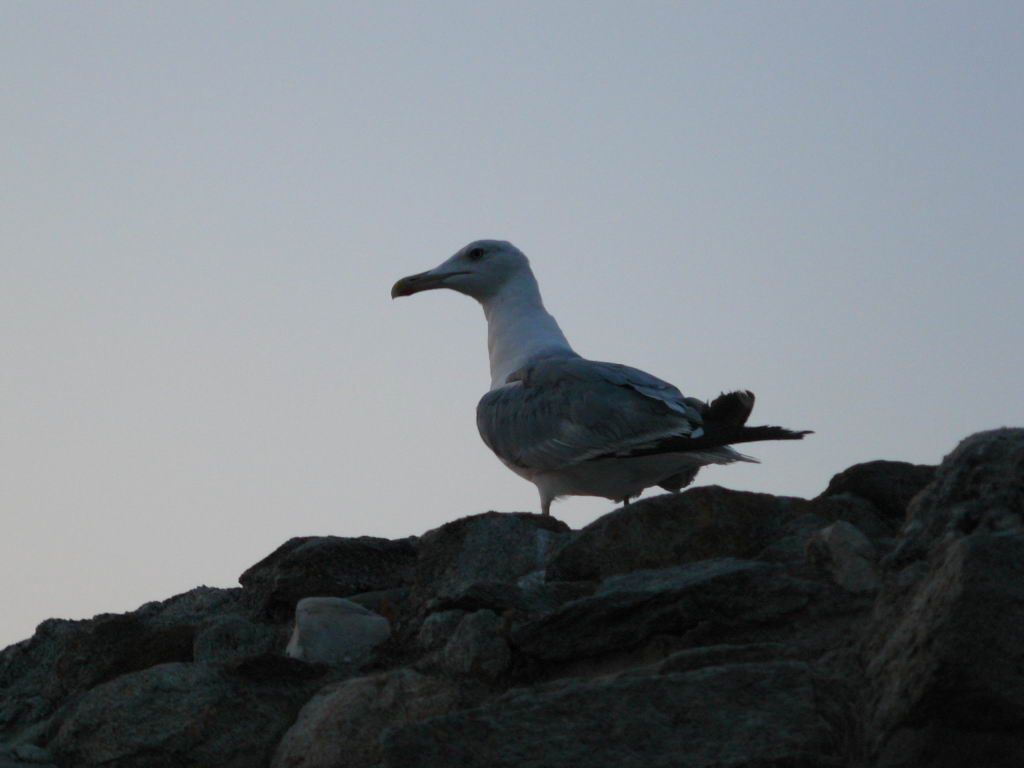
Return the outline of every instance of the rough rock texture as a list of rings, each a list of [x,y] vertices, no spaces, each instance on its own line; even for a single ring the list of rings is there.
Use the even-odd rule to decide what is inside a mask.
[[[970,436],[936,468],[872,461],[836,474],[823,494],[809,501],[707,487],[649,499],[610,513],[580,531],[537,515],[488,513],[457,520],[411,540],[295,538],[242,575],[243,589],[200,588],[124,615],[42,623],[34,637],[0,652],[0,768],[93,768],[231,766],[287,768],[418,766],[656,766],[905,768],[1006,767],[1024,765],[1024,429],[1002,429]],[[361,665],[347,662],[358,642],[340,641],[339,653],[312,663],[284,656],[297,602],[318,596],[349,605],[358,616],[391,623],[392,635],[378,646],[361,648]]]
[[[522,513],[506,514],[491,512],[460,519],[429,532],[420,539],[415,574],[415,589],[422,596],[450,597],[479,582],[515,581],[526,574],[544,568],[547,558],[568,540],[570,533],[567,525],[551,517]]]
[[[105,614],[88,621],[49,620],[41,624],[33,637],[0,652],[0,740],[46,738],[53,728],[49,720],[92,688],[117,677],[164,663],[193,660],[197,641],[209,627],[229,616],[246,617],[240,602],[240,591],[200,587],[164,601],[149,603],[132,613],[120,615]],[[225,645],[221,652],[230,653]]]
[[[459,712],[395,730],[384,736],[384,765],[393,768],[460,766],[464,768],[557,768],[576,765],[591,768],[671,768],[780,765],[813,768],[837,765],[832,732],[818,706],[813,678],[809,666],[798,661],[705,668],[683,673],[604,680],[572,680],[552,691],[514,691],[484,707]]]
[[[878,460],[855,465],[833,477],[821,497],[849,494],[870,501],[886,518],[901,521],[912,498],[933,480],[936,468],[929,465],[916,465],[905,462]]]
[[[182,663],[164,664],[120,677],[90,690],[61,726],[51,746],[61,765],[109,765],[154,768],[188,765],[205,768],[242,768],[267,764],[272,752],[304,701],[316,690],[319,673],[306,665],[281,659],[268,675],[265,669],[242,668],[228,672],[205,665]]]
[[[851,592],[872,592],[878,588],[880,579],[877,564],[878,554],[876,548],[860,530],[846,521],[839,521],[818,531],[813,535],[808,545],[808,557],[825,569],[839,586]]]
[[[923,557],[934,544],[975,532],[1003,532],[1020,534],[1024,528],[1024,429],[1001,429],[976,434],[964,440],[942,463],[935,481],[914,498],[908,509],[906,529],[894,558],[903,562]]]
[[[734,491],[716,486],[697,487],[680,495],[665,495],[641,501],[606,515],[587,526],[552,558],[547,569],[547,578],[554,580],[598,580],[611,575],[642,569],[661,568],[714,557],[751,557],[764,548],[785,523],[794,517],[794,505],[787,499],[764,494]]]
[[[505,622],[492,611],[484,609],[464,616],[445,645],[441,656],[443,668],[451,675],[459,677],[464,676],[478,677],[487,680],[494,680],[509,668],[511,657],[511,651],[507,640]]]
[[[869,764],[883,767],[984,765],[993,768],[1024,765],[1024,429],[1005,429],[979,433],[963,441],[939,466],[934,480],[910,504],[904,538],[889,559],[889,569],[862,644],[862,659],[867,671],[866,747]]]
[[[337,597],[346,598],[357,594],[406,586],[411,583],[416,560],[416,544],[411,538],[394,541],[371,537],[346,538],[328,536],[293,538],[238,577],[244,589],[244,600],[262,616],[278,621],[290,618],[299,599],[311,596]]]
[[[402,726],[472,705],[478,701],[471,689],[444,678],[426,676],[409,669],[399,669],[392,672],[349,680],[325,687],[307,703],[281,742],[271,763],[272,768],[335,768],[339,766],[376,766],[380,760],[380,736],[386,729]]]
[[[513,633],[513,644],[523,655],[539,661],[565,663],[636,649],[654,637],[685,639],[689,633],[697,631],[704,635],[713,628],[719,632],[777,621],[807,606],[815,587],[787,576],[779,566],[735,559],[713,559],[668,569],[639,571],[612,577],[605,581],[595,595],[568,603],[544,617],[521,625]]]

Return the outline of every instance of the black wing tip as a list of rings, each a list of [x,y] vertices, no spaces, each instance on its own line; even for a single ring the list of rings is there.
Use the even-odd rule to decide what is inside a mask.
[[[741,427],[745,424],[751,413],[756,399],[754,393],[748,390],[739,390],[721,394],[709,403],[706,413],[702,414],[706,420],[736,427]]]

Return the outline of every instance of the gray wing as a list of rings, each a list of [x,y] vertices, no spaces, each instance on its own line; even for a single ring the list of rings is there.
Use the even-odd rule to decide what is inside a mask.
[[[537,361],[510,375],[508,384],[490,392],[481,399],[477,408],[477,425],[484,442],[504,461],[525,468],[548,471],[606,454],[625,452],[669,436],[699,436],[702,432],[701,401],[684,397],[677,388],[640,370],[621,365],[574,358]]]

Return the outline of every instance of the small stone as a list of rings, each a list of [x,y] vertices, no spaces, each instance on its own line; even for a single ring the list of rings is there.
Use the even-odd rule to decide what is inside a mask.
[[[308,597],[300,600],[296,608],[294,630],[286,650],[288,656],[314,663],[337,664],[362,664],[367,660],[373,648],[386,640],[391,634],[390,624],[386,619],[356,603],[341,598],[327,597]]]

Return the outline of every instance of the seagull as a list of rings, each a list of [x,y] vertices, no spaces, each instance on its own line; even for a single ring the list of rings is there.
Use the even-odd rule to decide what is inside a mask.
[[[644,371],[624,365],[585,359],[573,350],[553,316],[547,312],[527,256],[506,240],[477,240],[465,246],[435,268],[399,279],[392,288],[392,299],[443,287],[469,296],[480,302],[487,322],[491,384],[477,406],[477,426],[484,442],[510,470],[537,485],[543,515],[549,515],[552,502],[560,497],[578,495],[604,497],[625,504],[653,485],[675,493],[692,482],[701,465],[759,461],[736,451],[731,444],[756,441],[801,439],[811,431],[795,431],[775,426],[745,426],[756,399],[751,391],[726,392],[709,403],[682,394],[676,387]]]

